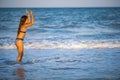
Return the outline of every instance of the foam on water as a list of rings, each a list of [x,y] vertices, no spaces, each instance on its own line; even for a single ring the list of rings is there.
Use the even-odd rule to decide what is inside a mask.
[[[120,41],[112,41],[98,40],[93,40],[91,41],[72,41],[58,42],[57,41],[55,42],[56,41],[52,42],[45,41],[41,42],[26,42],[24,45],[25,49],[57,49],[55,48],[64,49],[78,49],[89,48],[87,49],[94,48],[120,48]],[[16,47],[14,43],[5,43],[1,45],[0,44],[0,49],[16,49]]]
[[[120,8],[74,8],[33,8],[32,10],[35,14],[35,24],[30,28],[27,31],[25,39],[24,38],[25,49],[53,49],[57,48],[68,49],[73,49],[92,48],[119,48],[120,46],[120,12]],[[2,12],[0,16],[0,33],[1,31],[0,38],[0,49],[16,49],[16,47],[14,43],[17,33],[17,31],[19,24],[19,20],[20,16],[22,16],[25,10],[22,7],[18,12],[18,8],[10,9],[1,8],[0,11]],[[8,14],[15,14],[13,15],[6,15]]]

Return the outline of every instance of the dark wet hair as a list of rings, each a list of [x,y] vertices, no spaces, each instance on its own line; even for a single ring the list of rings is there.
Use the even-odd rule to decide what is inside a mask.
[[[20,20],[20,25],[23,25],[25,22],[27,18],[27,16],[25,15],[23,15]]]

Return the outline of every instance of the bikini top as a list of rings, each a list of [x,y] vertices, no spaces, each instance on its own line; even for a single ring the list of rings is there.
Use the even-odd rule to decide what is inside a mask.
[[[19,30],[18,32],[26,33],[27,32],[23,31]]]

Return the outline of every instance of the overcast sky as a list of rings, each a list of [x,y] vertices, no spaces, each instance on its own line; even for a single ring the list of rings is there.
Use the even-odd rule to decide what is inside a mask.
[[[120,7],[120,0],[0,0],[0,7]]]

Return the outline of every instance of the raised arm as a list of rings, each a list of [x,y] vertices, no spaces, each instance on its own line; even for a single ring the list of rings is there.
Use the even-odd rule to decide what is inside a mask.
[[[28,22],[30,22],[26,24],[27,27],[32,26],[34,23],[34,15],[32,11],[30,11],[30,13],[28,15]]]
[[[32,11],[30,11],[31,19],[31,23],[33,26],[34,22],[34,15]]]
[[[28,16],[27,23],[30,23],[30,14],[28,10],[26,8],[26,15]]]

